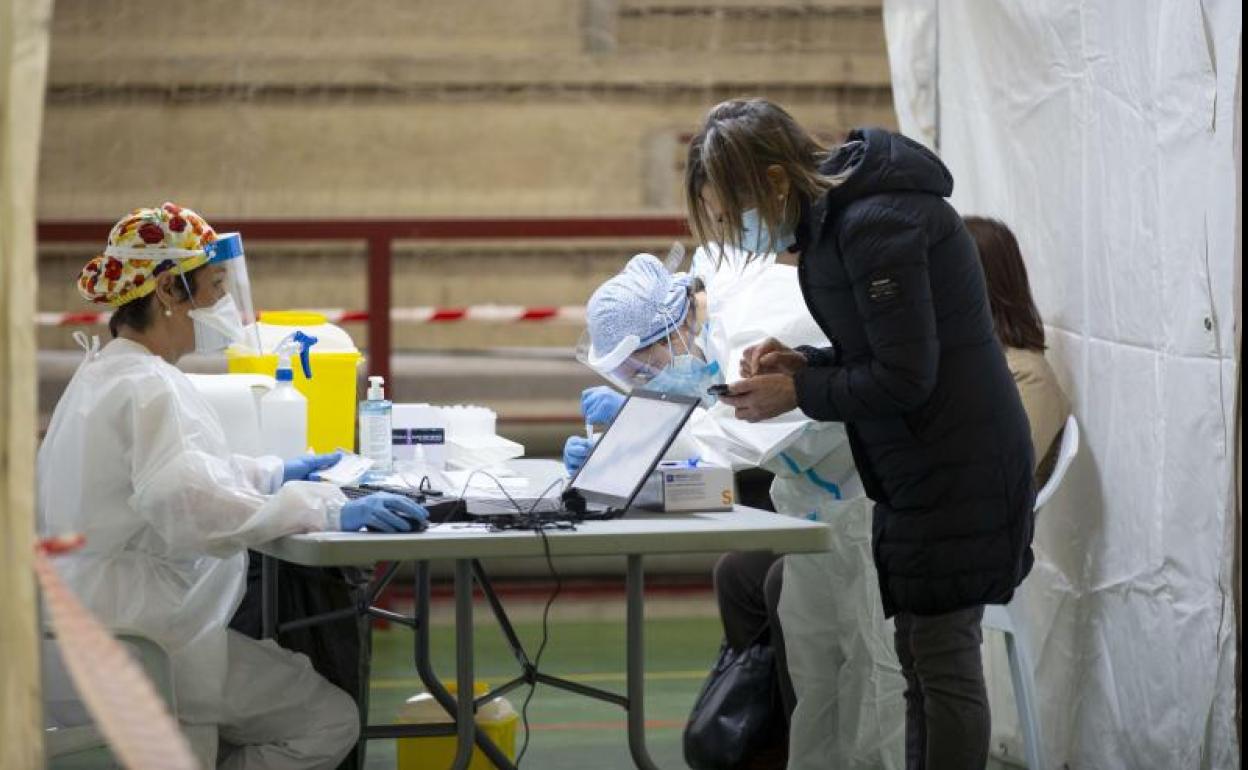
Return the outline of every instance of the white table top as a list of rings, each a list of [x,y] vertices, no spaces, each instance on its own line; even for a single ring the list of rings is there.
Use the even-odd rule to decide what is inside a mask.
[[[738,505],[733,512],[680,514],[631,511],[623,518],[579,523],[574,531],[546,529],[552,556],[606,556],[713,553],[737,550],[771,550],[777,553],[827,552],[831,545],[831,530],[824,525]],[[412,561],[499,557],[544,557],[543,543],[537,532],[520,530],[491,532],[479,524],[443,524],[417,534],[394,534],[326,532],[284,537],[261,546],[256,550],[289,562],[312,566],[370,565],[383,561]],[[529,479],[527,495],[540,494],[554,480],[564,476],[562,462],[519,459],[508,463],[509,468]]]
[[[740,506],[732,512],[687,514],[632,512],[620,519],[579,523],[575,531],[546,530],[552,556],[607,556],[671,554],[744,550],[770,550],[777,553],[804,553],[826,551],[831,547],[831,530],[823,524]],[[326,532],[285,537],[258,547],[259,551],[286,561],[311,566],[369,565],[382,561],[413,561],[500,557],[543,557],[543,542],[535,531],[486,532],[480,525],[443,524],[417,534],[389,534]]]

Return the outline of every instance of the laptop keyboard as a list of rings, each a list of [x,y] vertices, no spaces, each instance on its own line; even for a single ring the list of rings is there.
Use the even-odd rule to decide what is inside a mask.
[[[384,491],[406,497],[418,503],[422,503],[428,498],[425,494],[415,490],[408,490],[396,488],[390,488],[383,490],[372,488],[363,488],[356,486],[345,486],[339,488],[348,499],[357,499],[376,493],[380,491]]]
[[[462,501],[469,515],[482,516],[515,516],[538,515],[547,516],[558,515],[569,516],[573,515],[560,498],[511,498],[468,498]],[[423,505],[431,510],[431,521],[437,523],[444,520],[433,515],[434,509],[442,498],[428,498],[416,490],[406,490],[398,488],[388,488],[387,491],[407,497],[417,503]],[[339,488],[348,499],[355,499],[375,493],[380,490],[349,486]],[[606,511],[606,507],[599,504],[589,504],[585,513],[592,514],[600,514]],[[455,516],[445,520],[459,521],[464,507],[460,507]]]

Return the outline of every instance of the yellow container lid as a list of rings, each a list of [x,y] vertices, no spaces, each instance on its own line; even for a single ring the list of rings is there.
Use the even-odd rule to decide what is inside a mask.
[[[358,355],[359,351],[351,337],[342,327],[328,322],[324,314],[307,310],[268,310],[262,312],[255,328],[261,350],[257,351],[251,347],[254,342],[245,345],[237,344],[231,346],[227,353],[228,358],[244,358],[268,355],[272,356],[278,344],[297,329],[317,338],[318,342],[311,348],[311,357],[318,358],[326,354],[336,354],[349,353]]]
[[[266,324],[282,326],[313,326],[327,323],[326,317],[322,314],[310,311],[292,310],[283,310],[279,311],[261,311],[259,320]]]

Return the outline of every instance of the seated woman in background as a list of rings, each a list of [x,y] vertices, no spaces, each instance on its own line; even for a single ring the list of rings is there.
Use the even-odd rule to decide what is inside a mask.
[[[1036,485],[1037,491],[1047,482],[1055,466],[1065,423],[1071,412],[1069,402],[1044,354],[1046,347],[1044,327],[1032,296],[1026,267],[1016,238],[1007,226],[998,220],[978,217],[965,217],[964,221],[976,243],[985,275],[995,329],[1006,353],[1008,366],[1018,387],[1029,422],[1036,465]]]

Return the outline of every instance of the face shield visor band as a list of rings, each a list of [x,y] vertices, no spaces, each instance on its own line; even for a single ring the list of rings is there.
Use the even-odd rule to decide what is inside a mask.
[[[626,393],[642,386],[658,373],[649,364],[645,356],[639,353],[641,349],[640,340],[636,335],[630,335],[621,340],[614,349],[603,355],[597,354],[592,343],[592,336],[586,329],[581,335],[577,345],[576,354],[577,360],[592,369],[618,389]]]

